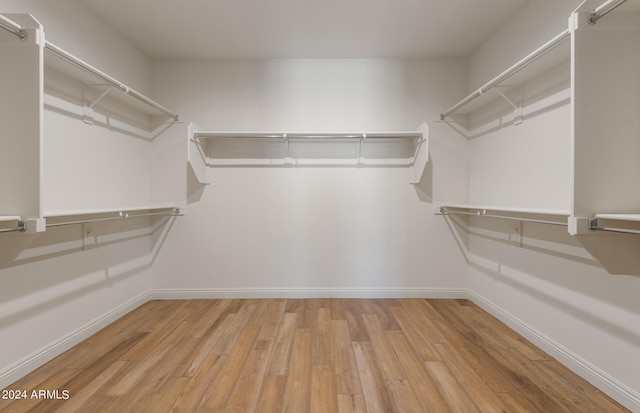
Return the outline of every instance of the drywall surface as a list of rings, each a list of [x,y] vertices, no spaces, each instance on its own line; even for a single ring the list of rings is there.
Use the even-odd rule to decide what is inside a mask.
[[[125,38],[110,27],[102,20],[94,15],[82,2],[74,0],[58,0],[54,1],[38,0],[3,0],[0,4],[0,13],[29,13],[43,25],[47,41],[52,43],[111,76],[143,94],[149,94],[149,60]]]
[[[499,30],[470,57],[469,86],[469,91],[475,90],[561,32],[567,28],[569,15],[583,1],[579,0],[537,0],[528,2],[504,27]]]
[[[434,189],[431,167],[418,187],[408,184],[408,168],[296,167],[246,167],[210,168],[210,183],[187,205],[185,217],[176,222],[154,264],[154,291],[174,292],[187,291],[212,296],[234,290],[237,295],[383,296],[462,291],[466,286],[466,266],[457,243],[444,222],[432,214],[434,193],[452,190],[445,185]],[[416,61],[351,59],[157,62],[153,65],[153,93],[207,130],[232,131],[361,131],[412,130],[426,120],[436,137],[430,140],[431,162],[443,165],[440,173],[446,173],[450,159],[465,158],[464,145],[455,146],[458,138],[442,124],[435,123],[443,96],[465,92],[465,61]],[[452,179],[467,179],[454,171]]]
[[[522,228],[509,222],[474,219],[470,223],[468,240],[469,288],[474,299],[588,379],[635,411],[640,409],[640,377],[637,366],[640,355],[640,304],[635,293],[640,287],[640,277],[610,275],[598,265],[580,245],[566,233],[566,228],[544,225],[525,224]],[[540,44],[566,27],[566,15],[571,2],[557,2],[557,7],[551,7],[551,2],[539,2],[548,5],[544,12],[532,3],[471,58],[470,83],[478,85],[478,79],[484,79],[492,67],[495,75],[503,71],[502,62],[496,56],[509,56],[528,52],[521,49],[524,43],[517,41],[515,34],[536,40]],[[563,105],[559,105],[542,117],[548,121],[539,128],[542,147],[534,149],[523,147],[521,152],[535,154],[528,164],[513,167],[529,167],[531,176],[537,172],[548,177],[549,159],[538,150],[546,150],[555,161],[550,168],[561,168],[556,151],[567,152],[570,139],[568,111]],[[509,142],[507,136],[499,132],[473,140],[470,158],[482,159],[483,154],[499,155]],[[566,118],[567,135],[557,134],[562,128],[554,128],[554,135],[560,142],[546,141],[544,126],[560,120],[559,115]],[[487,185],[475,189],[477,197],[488,196],[494,191],[494,198],[509,197],[513,200],[514,194],[498,194],[499,181],[494,189]],[[558,199],[563,195],[559,189],[566,185],[565,174],[559,173],[564,183],[550,185],[549,200]],[[524,184],[519,188],[511,186],[512,191],[523,191],[519,197],[523,202],[529,195],[530,185]],[[517,129],[532,123],[526,119],[523,125],[513,128],[515,141],[522,138],[522,132]],[[538,198],[543,192],[542,188],[532,188]],[[505,180],[510,179],[508,168],[503,170]],[[531,24],[515,26],[517,22],[536,22]],[[505,160],[496,159],[496,164],[504,166]],[[541,200],[529,199],[544,208]],[[567,190],[566,200],[571,196]]]

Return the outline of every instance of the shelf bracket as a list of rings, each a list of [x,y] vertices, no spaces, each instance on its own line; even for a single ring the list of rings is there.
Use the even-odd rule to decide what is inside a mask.
[[[284,160],[284,164],[287,165],[293,165],[293,160],[291,156],[291,152],[290,141],[288,138],[286,133],[285,132],[282,136],[286,143],[287,149],[287,155],[285,159]]]
[[[362,165],[364,164],[364,160],[362,156],[362,149],[364,142],[367,137],[366,133],[363,133],[362,136],[359,141],[357,166],[358,165]]]
[[[88,90],[88,85],[85,89],[84,96],[83,120],[84,123],[91,125],[93,125],[94,117],[94,112],[93,107],[97,104],[104,98],[108,95],[111,90],[110,86],[89,104],[87,104],[88,101],[87,96],[89,95]]]
[[[522,105],[518,105],[511,100],[506,94],[501,91],[499,87],[494,88],[498,94],[508,103],[514,108],[514,118],[513,123],[515,127],[523,123],[523,114]]]

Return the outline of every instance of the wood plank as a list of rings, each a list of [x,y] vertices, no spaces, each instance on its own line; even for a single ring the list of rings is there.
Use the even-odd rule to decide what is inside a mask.
[[[174,402],[171,411],[176,412],[195,412],[203,399],[211,387],[210,385],[224,364],[226,357],[212,356],[209,355],[205,358],[185,387],[182,392]]]
[[[312,367],[312,373],[310,399],[310,413],[337,413],[338,409],[335,376],[333,367],[329,364],[314,364]]]
[[[264,320],[262,320],[260,333],[257,338],[257,340],[276,341],[277,332],[286,308],[287,301],[284,299],[277,299],[275,300],[265,300],[269,303],[267,307],[263,309],[265,316]]]
[[[156,342],[152,352],[149,348],[150,353],[146,357],[136,356],[140,360],[132,360],[128,357],[123,359],[133,361],[129,364],[130,368],[122,377],[118,377],[117,382],[112,383],[110,388],[107,393],[110,395],[122,395],[134,391],[135,387],[139,385],[140,381],[148,377],[149,370],[158,363],[163,363],[166,354],[171,351],[173,346],[188,330],[192,323],[188,322],[183,322],[170,332],[170,334],[165,336],[165,341],[163,346],[160,342]],[[125,356],[130,355],[131,352],[127,352]]]
[[[349,332],[348,322],[345,320],[331,320],[331,334],[333,355],[332,360],[336,377],[336,388],[338,393],[343,394],[362,394],[362,387],[360,383],[356,361],[353,351],[352,342]]]
[[[280,324],[270,359],[269,366],[267,370],[268,374],[273,375],[286,375],[288,371],[289,365],[290,354],[295,334],[298,314],[294,313],[285,313]]]
[[[264,340],[257,340],[246,361],[243,370],[239,377],[236,385],[227,405],[226,411],[230,413],[243,413],[253,411],[258,398],[265,373],[268,359],[273,342]]]
[[[313,358],[312,363],[315,365],[325,364],[323,365],[332,365],[332,350],[330,308],[320,308],[315,311],[315,319],[313,324],[312,333],[313,351],[312,356]]]
[[[207,357],[210,356],[211,350],[222,338],[226,331],[229,327],[235,316],[235,314],[227,314],[227,315],[216,320],[207,333],[202,338],[185,363],[174,371],[174,375],[180,376],[193,377]]]
[[[390,311],[395,318],[400,328],[408,339],[412,344],[415,351],[423,361],[436,361],[441,360],[439,354],[432,346],[430,342],[416,324],[414,323],[412,318],[404,307],[400,306],[391,306]]]
[[[353,342],[354,353],[358,369],[359,376],[362,387],[368,413],[392,412],[393,408],[381,374],[376,362],[371,343],[365,342]]]
[[[155,413],[168,411],[175,401],[180,395],[191,379],[190,377],[169,377],[157,391],[147,396],[143,404],[138,405],[140,410],[136,410],[143,413]]]
[[[296,413],[309,411],[309,396],[311,384],[312,338],[312,334],[310,330],[304,329],[298,329],[295,334],[294,340],[291,353],[290,361],[284,395],[282,413]]]
[[[423,361],[415,351],[414,348],[402,331],[389,332],[389,337],[392,345],[397,352],[399,360],[406,374],[409,381],[412,385],[415,392],[419,397],[423,411],[435,413],[445,413],[450,412],[449,406],[443,397],[434,381],[431,377],[422,363]]]
[[[439,391],[447,402],[452,412],[461,413],[479,413],[478,409],[465,390],[456,379],[443,362],[433,361],[428,361],[423,363],[438,388]]]
[[[195,314],[196,319],[189,333],[191,337],[199,338],[204,336],[209,333],[210,329],[220,317],[226,314],[227,309],[231,303],[231,299],[223,299],[219,300],[202,300],[203,304],[198,307],[199,312]]]
[[[404,379],[392,379],[386,381],[386,385],[392,400],[396,412],[406,412],[419,413],[424,411],[408,380]]]
[[[232,391],[236,385],[249,355],[254,346],[258,333],[258,329],[254,327],[248,327],[242,330],[234,344],[230,350],[226,360],[211,384],[212,391],[206,394],[199,408],[210,409],[224,409]],[[249,305],[255,308],[255,304]]]
[[[246,302],[242,305],[230,324],[224,332],[223,336],[216,343],[211,349],[209,353],[211,355],[224,355],[228,354],[241,334],[246,325],[250,320],[254,313],[257,307],[255,300],[246,300]]]
[[[65,411],[82,411],[81,406],[91,397],[109,380],[129,362],[125,361],[115,361],[108,366],[105,370],[87,384],[81,387],[78,392],[73,392],[73,397],[70,397],[68,401],[56,411],[64,412]]]
[[[338,413],[367,413],[367,408],[365,400],[364,395],[360,394],[338,394]]]
[[[390,344],[386,336],[385,331],[377,315],[369,314],[363,314],[364,322],[371,340],[372,345],[384,379],[392,379],[405,378],[405,374],[400,364],[393,348]]]
[[[261,390],[254,412],[257,413],[277,413],[281,412],[283,403],[283,398],[286,380],[286,376],[272,375],[266,375],[263,380]]]

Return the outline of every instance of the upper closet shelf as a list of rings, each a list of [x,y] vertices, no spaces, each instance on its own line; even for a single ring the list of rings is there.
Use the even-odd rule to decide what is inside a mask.
[[[343,140],[388,139],[419,139],[423,138],[423,133],[418,131],[406,132],[228,132],[206,131],[197,131],[193,133],[194,138],[207,138],[211,139],[222,138],[240,138],[269,139],[331,139]]]
[[[553,38],[507,69],[441,114],[441,121],[455,114],[468,114],[484,106],[491,101],[502,98],[517,110],[519,104],[511,100],[499,88],[517,88],[553,68],[570,59],[570,42],[565,41],[571,37],[571,32],[567,29]]]
[[[44,49],[51,53],[45,54],[45,67],[54,69],[86,85],[106,85],[115,88],[120,92],[116,98],[127,105],[151,116],[165,116],[176,121],[179,121],[179,115],[98,69],[80,59],[50,42],[46,41]],[[104,97],[104,95],[100,95],[94,104]]]
[[[318,165],[413,166],[420,154],[420,163],[427,158],[422,156],[427,150],[428,129],[425,123],[419,131],[365,132],[247,132],[193,131],[193,141],[202,146],[208,166],[245,165],[279,166],[286,165],[302,165],[307,166]]]
[[[633,221],[640,222],[640,214],[597,214],[596,213],[595,218],[616,220],[627,221]]]

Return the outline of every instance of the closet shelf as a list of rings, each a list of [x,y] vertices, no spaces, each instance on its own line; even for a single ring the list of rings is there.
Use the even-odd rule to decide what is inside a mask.
[[[517,88],[553,68],[570,59],[570,42],[565,41],[571,37],[571,32],[566,29],[507,69],[441,114],[441,120],[445,120],[452,114],[468,114],[486,105],[491,101],[503,98],[507,100],[509,104],[515,107],[517,104],[513,102],[503,93],[498,89],[502,87]]]
[[[605,219],[625,221],[631,221],[640,222],[640,214],[595,214],[594,218],[599,219]]]
[[[411,132],[312,132],[229,132],[207,131],[195,131],[193,134],[194,138],[217,139],[241,138],[264,139],[316,139],[320,140],[333,139],[343,140],[378,139],[419,139],[423,138],[422,132],[413,131]]]
[[[61,73],[86,85],[106,85],[114,88],[122,93],[117,94],[116,99],[127,105],[148,115],[155,116],[165,116],[175,121],[179,121],[179,115],[169,109],[147,97],[107,74],[48,41],[45,41],[45,50],[50,51],[45,56],[44,62],[45,68],[53,69]]]
[[[567,226],[570,212],[566,210],[558,210],[536,209],[519,208],[458,204],[446,204],[439,206],[436,210],[436,214],[447,215],[460,215],[473,216],[513,220],[563,226]]]
[[[588,224],[588,229],[591,231],[604,231],[635,234],[640,234],[640,214],[595,214],[593,218],[589,219]]]
[[[174,216],[183,215],[181,207],[172,206],[156,206],[154,207],[138,207],[122,209],[106,209],[102,210],[98,209],[59,211],[57,212],[45,213],[46,226],[49,227],[95,222],[115,220],[140,217],[157,216]]]
[[[206,158],[207,166],[228,166],[232,165],[251,166],[285,166],[289,165],[312,166],[413,166],[421,149],[427,147],[428,129],[425,124],[417,131],[351,132],[290,132],[258,131],[254,132],[242,131],[192,131],[192,142],[202,147]]]

